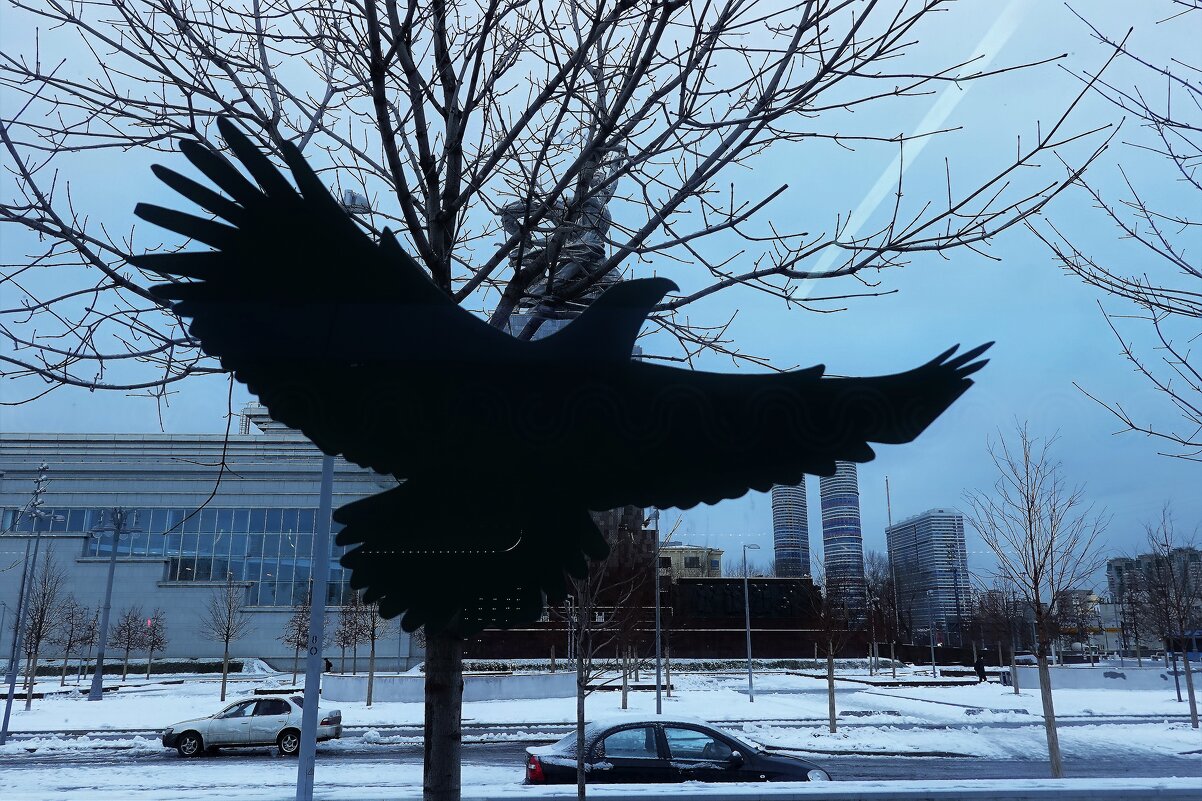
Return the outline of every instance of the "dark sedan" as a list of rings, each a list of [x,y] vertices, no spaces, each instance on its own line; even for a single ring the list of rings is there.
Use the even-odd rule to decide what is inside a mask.
[[[652,721],[625,720],[587,724],[584,731],[586,780],[590,783],[653,783],[695,781],[718,782],[829,781],[829,774],[814,764],[799,758],[770,752],[702,722],[657,719]],[[575,783],[577,736],[574,732],[554,745],[527,748],[526,782],[532,784]]]

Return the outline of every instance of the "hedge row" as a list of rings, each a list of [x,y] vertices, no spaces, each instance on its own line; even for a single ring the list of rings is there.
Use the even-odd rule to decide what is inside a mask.
[[[550,670],[550,659],[516,659],[500,660],[464,659],[463,670],[473,672],[533,672]],[[673,659],[670,664],[673,670],[685,672],[720,672],[745,670],[748,662],[744,659]],[[785,670],[826,671],[826,659],[753,659],[752,663],[755,670]],[[869,670],[869,659],[835,659],[836,670]],[[560,670],[570,669],[574,663],[568,660],[556,660],[556,668]],[[641,669],[654,670],[654,659],[643,659],[640,663]],[[884,657],[879,663],[884,670],[890,668],[892,663]]]
[[[193,660],[157,660],[153,661],[152,674],[220,674],[222,670],[222,660]],[[54,664],[43,664],[40,659],[36,672],[37,676],[59,676],[62,672],[62,663]],[[122,660],[106,658],[103,672],[105,676],[122,674]],[[128,671],[130,676],[146,675],[146,660],[135,661],[130,660]],[[239,673],[242,669],[242,660],[231,659],[229,663],[229,673]],[[68,676],[76,675],[79,669],[77,660],[71,660],[67,672]],[[87,663],[87,676],[94,674],[94,663]]]

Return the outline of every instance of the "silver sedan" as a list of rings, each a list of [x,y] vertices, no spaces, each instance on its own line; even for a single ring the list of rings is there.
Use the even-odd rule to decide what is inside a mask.
[[[215,714],[174,724],[163,731],[162,742],[165,747],[174,747],[182,757],[193,757],[225,747],[277,746],[281,755],[290,756],[299,753],[303,697],[295,696],[246,699],[234,702]],[[327,711],[319,709],[318,742],[340,738],[342,733],[342,720],[340,710]]]

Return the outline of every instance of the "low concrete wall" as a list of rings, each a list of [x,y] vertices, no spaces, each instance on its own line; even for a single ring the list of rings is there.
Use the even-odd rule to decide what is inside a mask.
[[[1173,690],[1173,670],[1161,667],[1134,667],[1120,668],[1111,666],[1085,667],[1054,667],[1049,668],[1053,689],[1088,689]],[[1039,683],[1038,668],[1034,666],[1018,666],[1017,670],[1020,688],[1037,688]],[[1178,670],[1181,681],[1184,686],[1184,670]]]
[[[463,701],[500,700],[557,697],[574,697],[576,690],[576,676],[574,672],[555,673],[464,675]],[[424,698],[424,676],[411,674],[377,674],[374,679],[373,702],[393,701],[398,702],[422,702]],[[332,701],[366,701],[367,675],[324,674],[322,685],[322,697]]]

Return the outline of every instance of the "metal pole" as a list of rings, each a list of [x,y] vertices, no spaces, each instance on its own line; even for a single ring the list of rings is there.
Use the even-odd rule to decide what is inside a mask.
[[[101,701],[103,696],[103,683],[104,661],[110,614],[111,596],[114,579],[115,565],[119,541],[124,525],[125,509],[115,508],[111,510],[113,539],[109,563],[105,598],[98,640],[96,663],[87,701]]]
[[[309,634],[302,716],[301,748],[299,758],[295,801],[312,801],[314,788],[316,730],[319,720],[320,685],[323,666],[324,619],[330,556],[330,543],[334,457],[327,455],[323,457],[322,466],[318,517],[313,545]]]
[[[661,647],[662,639],[661,616],[660,575],[660,550],[662,545],[661,541],[660,518],[657,509],[656,514],[656,545],[654,559],[655,626],[656,693],[656,715],[662,714],[662,660]]]
[[[745,598],[746,649],[747,655],[748,688],[749,702],[754,702],[753,675],[751,640],[749,590],[749,580],[747,568],[747,545],[743,545],[743,563]]]
[[[928,630],[931,655],[932,677],[937,678],[935,650],[935,619],[932,600],[932,591],[928,590],[927,593],[928,603],[929,625]]]
[[[24,601],[26,578],[29,568],[28,560],[31,545],[27,539],[26,554],[19,590],[16,613],[16,626],[6,678],[7,687],[5,707],[2,724],[0,724],[0,746],[6,743],[11,712],[11,708],[15,693],[16,676],[19,658],[21,636],[24,626],[24,614],[25,610]]]

